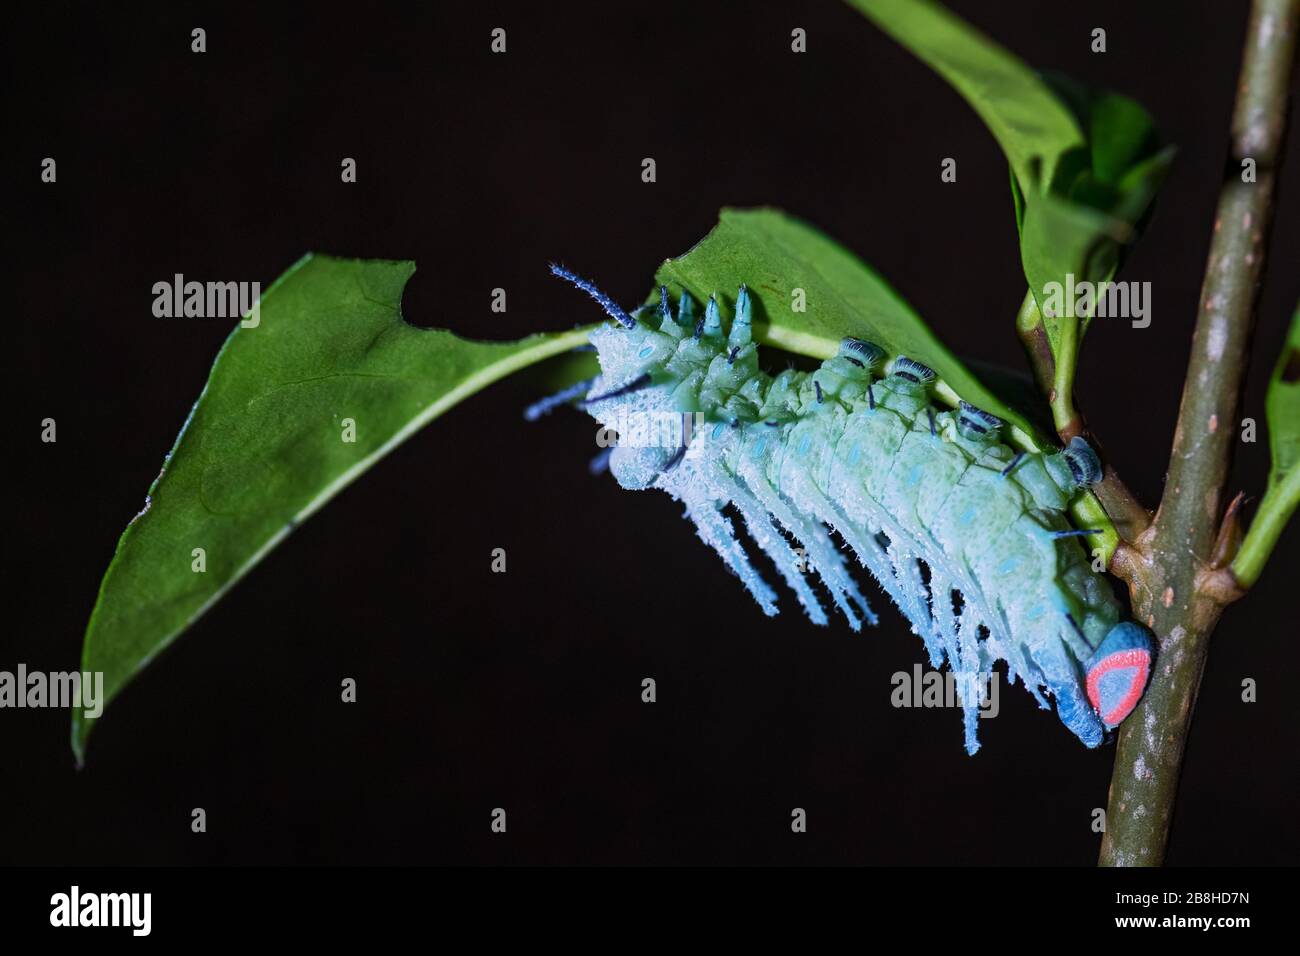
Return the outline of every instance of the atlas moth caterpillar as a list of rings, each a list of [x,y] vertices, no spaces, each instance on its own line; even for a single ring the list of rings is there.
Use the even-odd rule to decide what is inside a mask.
[[[1086,746],[1095,747],[1138,705],[1150,672],[1154,643],[1147,629],[1126,620],[1105,579],[1093,569],[1079,538],[1094,532],[1070,526],[1069,502],[1102,474],[1096,453],[1079,437],[1059,452],[1018,452],[999,441],[1002,420],[963,401],[955,411],[931,403],[936,372],[905,355],[890,357],[874,343],[848,337],[814,372],[787,370],[773,377],[759,369],[749,293],[741,285],[729,329],[714,296],[697,318],[694,300],[683,290],[674,311],[665,287],[657,309],[644,306],[630,315],[590,282],[555,264],[551,271],[593,296],[613,321],[589,336],[600,360],[600,375],[532,406],[525,415],[532,419],[563,403],[577,402],[606,428],[627,430],[629,420],[700,418],[707,424],[672,441],[620,441],[607,456],[607,467],[624,489],[661,488],[685,505],[686,515],[768,615],[777,614],[777,595],[751,563],[727,512],[738,514],[751,540],[768,555],[812,622],[825,626],[829,617],[803,570],[815,570],[835,606],[855,631],[876,620],[833,533],[896,603],[923,641],[933,667],[947,663],[968,690],[1001,659],[1013,684],[1018,677],[1045,710],[1050,695],[1060,719]],[[977,751],[978,693],[962,693],[966,750]]]

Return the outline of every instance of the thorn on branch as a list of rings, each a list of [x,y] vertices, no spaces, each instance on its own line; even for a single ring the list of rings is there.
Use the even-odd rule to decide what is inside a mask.
[[[1226,567],[1235,559],[1244,536],[1244,530],[1240,515],[1241,508],[1247,500],[1244,493],[1239,491],[1229,505],[1222,520],[1211,557],[1210,568],[1215,569]]]

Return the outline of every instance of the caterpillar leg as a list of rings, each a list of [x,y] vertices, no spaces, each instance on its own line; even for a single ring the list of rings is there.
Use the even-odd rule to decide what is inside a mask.
[[[861,533],[858,527],[813,487],[805,486],[812,504],[813,514],[817,520],[840,534],[860,563],[899,606],[903,604],[901,593],[897,590],[888,556],[872,535]],[[873,614],[868,617],[873,625],[877,621]]]
[[[930,603],[926,596],[921,571],[917,561],[917,555],[905,544],[906,538],[891,539],[891,545],[887,552],[892,564],[894,577],[904,598],[903,610],[920,634],[933,630]]]
[[[780,533],[769,512],[748,489],[741,480],[714,466],[709,472],[715,491],[728,496],[743,518],[750,536],[772,560],[782,577],[793,591],[811,621],[820,626],[826,626],[830,621],[800,567],[801,562],[785,537]]]
[[[848,570],[842,556],[822,524],[810,517],[797,513],[772,485],[749,463],[742,463],[741,478],[758,500],[790,534],[803,544],[812,559],[811,564],[826,584],[836,606],[843,613],[853,631],[860,630],[862,622],[852,605],[857,604],[869,623],[874,624],[878,621]]]
[[[699,536],[714,549],[750,592],[767,616],[775,616],[778,612],[775,593],[752,565],[729,520],[719,509],[716,501],[691,489],[699,486],[679,484],[673,490],[686,506],[688,517],[695,523]]]
[[[1142,697],[1151,670],[1154,642],[1146,629],[1132,622],[1122,622],[1111,629],[1085,666],[1087,697],[1108,729],[1114,728],[1130,714]]]
[[[953,661],[955,667],[960,655],[958,637],[963,615],[959,615],[954,609],[951,597],[954,587],[951,580],[933,569],[930,583],[932,619],[935,626],[921,634],[932,665],[937,668],[943,665],[945,658]]]

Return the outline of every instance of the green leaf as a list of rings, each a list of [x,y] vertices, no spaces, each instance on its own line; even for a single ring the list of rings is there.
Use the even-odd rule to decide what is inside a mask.
[[[1084,329],[1093,312],[1075,316],[1072,301],[1064,302],[1070,291],[1084,281],[1095,283],[1110,279],[1117,269],[1119,246],[1131,237],[1131,229],[1125,222],[1096,209],[1063,200],[1052,194],[1038,195],[1031,193],[1025,203],[1021,236],[1022,266],[1047,330],[1054,357],[1060,362],[1062,355],[1063,323],[1082,320]],[[1054,282],[1061,291],[1058,297],[1044,293]]]
[[[1044,70],[1038,77],[1059,97],[1061,104],[1071,112],[1079,129],[1085,132],[1085,141],[1079,151],[1085,160],[1075,168],[1085,170],[1099,182],[1117,185],[1129,170],[1161,151],[1161,144],[1150,115],[1142,106],[1129,98],[1112,92],[1091,89],[1061,74]],[[1065,181],[1067,177],[1059,170],[1053,180]],[[1068,192],[1067,188],[1057,188],[1057,192]]]
[[[401,293],[415,266],[408,262],[350,260],[308,255],[263,295],[258,327],[235,329],[218,355],[209,379],[149,492],[146,507],[126,528],[106,575],[84,639],[83,669],[104,672],[106,702],[296,527],[363,471],[424,424],[493,381],[552,356],[564,355],[546,374],[567,382],[590,371],[591,356],[566,354],[586,341],[590,328],[535,336],[512,343],[470,342],[444,331],[409,327],[400,317]],[[815,357],[832,356],[845,334],[870,339],[894,355],[906,353],[937,370],[940,397],[954,405],[959,396],[1008,420],[1015,444],[1034,451],[1049,444],[1027,415],[987,387],[943,346],[905,302],[861,261],[813,229],[774,210],[723,210],[718,226],[686,256],[664,262],[657,279],[704,298],[717,291],[723,305],[735,304],[727,293],[748,282],[755,305],[755,335],[765,344]],[[1110,527],[1093,498],[1084,496],[1075,503],[1075,516],[1089,526]],[[73,750],[81,761],[93,722],[76,713],[73,720]],[[203,549],[204,570],[195,571],[195,549]],[[801,290],[806,311],[795,311],[795,290]],[[1102,547],[1113,547],[1113,530],[1099,538]],[[356,441],[343,440],[350,419]]]
[[[1274,369],[1266,395],[1266,414],[1269,433],[1271,468],[1267,488],[1232,567],[1233,574],[1243,586],[1250,587],[1258,579],[1278,539],[1300,502],[1300,305],[1297,305],[1288,336]]]
[[[218,354],[208,381],[151,488],[143,511],[126,527],[105,576],[84,639],[83,670],[103,672],[108,701],[296,527],[395,446],[458,402],[511,372],[586,342],[589,329],[539,335],[508,343],[469,342],[445,331],[419,329],[400,318],[401,292],[416,266],[408,261],[352,260],[308,255],[284,274],[263,295],[257,327],[237,327]],[[83,721],[75,711],[72,745],[80,762],[93,721]],[[204,549],[205,571],[193,570],[195,549]],[[346,419],[355,423],[355,442],[344,441]]]
[[[1132,99],[1105,91],[1093,95],[1089,110],[1089,144],[1091,148],[1092,170],[1098,180],[1108,183],[1118,183],[1130,169],[1158,151],[1159,140],[1149,113]]]
[[[1040,77],[1016,57],[939,4],[930,0],[847,0],[851,4],[940,75],[965,98],[993,134],[1023,185],[1035,161],[1042,166],[1049,183],[1059,158],[1070,149],[1084,144],[1084,136],[1071,111]]]
[[[1127,99],[1111,94],[1100,94],[1085,101],[1099,110],[1083,118],[1092,134],[1087,150],[1077,149],[1063,157],[1051,187],[1046,192],[1036,187],[1013,197],[1020,233],[1022,268],[1048,338],[1055,365],[1052,399],[1053,417],[1058,430],[1071,426],[1077,417],[1073,404],[1074,375],[1084,335],[1099,307],[1107,283],[1113,280],[1147,216],[1174,156],[1172,146],[1141,156],[1156,140],[1145,111]],[[1096,294],[1091,306],[1077,303],[1074,292],[1083,282],[1093,283]]]
[[[1004,400],[975,375],[939,341],[909,305],[864,262],[808,225],[775,209],[722,210],[718,225],[684,256],[665,261],[656,274],[657,283],[686,290],[701,301],[715,294],[724,310],[734,307],[734,293],[745,282],[754,305],[754,336],[760,343],[823,359],[834,355],[843,336],[853,336],[876,343],[893,356],[905,354],[933,368],[940,378],[936,392],[947,403],[955,406],[959,398],[1002,417],[1010,426],[1010,440],[1020,448],[1037,451],[1052,446],[1026,413]],[[1090,538],[1090,547],[1101,547],[1108,561],[1117,540],[1113,526],[1094,497],[1085,495],[1076,500],[1074,514],[1085,526],[1103,528],[1103,534]],[[795,311],[797,302],[807,311]],[[647,301],[658,301],[656,292]]]
[[[1270,436],[1271,465],[1270,485],[1281,484],[1300,462],[1300,307],[1297,307],[1286,342],[1275,366],[1266,396],[1266,412]]]
[[[1054,319],[1045,312],[1045,287],[1053,281],[1064,288],[1068,274],[1076,282],[1106,282],[1115,276],[1129,247],[1134,242],[1171,165],[1175,149],[1162,146],[1149,113],[1133,100],[1115,93],[1091,90],[1057,74],[1044,74],[1044,78],[1074,114],[1079,127],[1087,132],[1086,143],[1063,155],[1049,183],[1027,184],[1027,196],[1013,200],[1020,209],[1022,263],[1029,286],[1042,313],[1055,356],[1063,337],[1071,335],[1080,341],[1093,315],[1091,310]],[[1077,323],[1073,331],[1061,328],[1067,322]]]
[[[1079,347],[1093,312],[1075,315],[1072,301],[1064,302],[1060,315],[1047,316],[1048,285],[1055,282],[1063,291],[1070,275],[1075,283],[1111,281],[1129,245],[1134,241],[1173,159],[1173,149],[1162,149],[1149,115],[1138,103],[1117,94],[1093,91],[1060,76],[1038,73],[933,0],[846,0],[945,78],[967,100],[999,142],[1012,168],[1011,188],[1024,272],[1055,360],[1053,411],[1058,430],[1074,423],[1073,378]]]

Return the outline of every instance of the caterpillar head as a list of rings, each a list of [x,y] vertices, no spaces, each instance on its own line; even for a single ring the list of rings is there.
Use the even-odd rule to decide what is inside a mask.
[[[624,383],[655,371],[673,356],[677,342],[672,336],[653,329],[646,323],[630,315],[593,283],[562,266],[552,263],[549,268],[553,274],[568,281],[591,296],[602,308],[614,323],[592,332],[591,341],[598,351],[606,385]]]
[[[752,341],[752,306],[747,289],[742,284],[736,298],[735,316],[727,330],[716,297],[711,297],[698,319],[692,297],[683,290],[674,314],[667,289],[661,285],[658,306],[644,306],[629,315],[593,283],[554,263],[550,271],[588,293],[614,321],[592,332],[590,339],[598,353],[602,371],[584,400],[587,410],[605,425],[619,431],[619,444],[608,456],[609,469],[623,488],[645,489],[680,462],[691,437],[687,414],[707,407],[732,424],[756,419],[761,398],[756,347]]]

